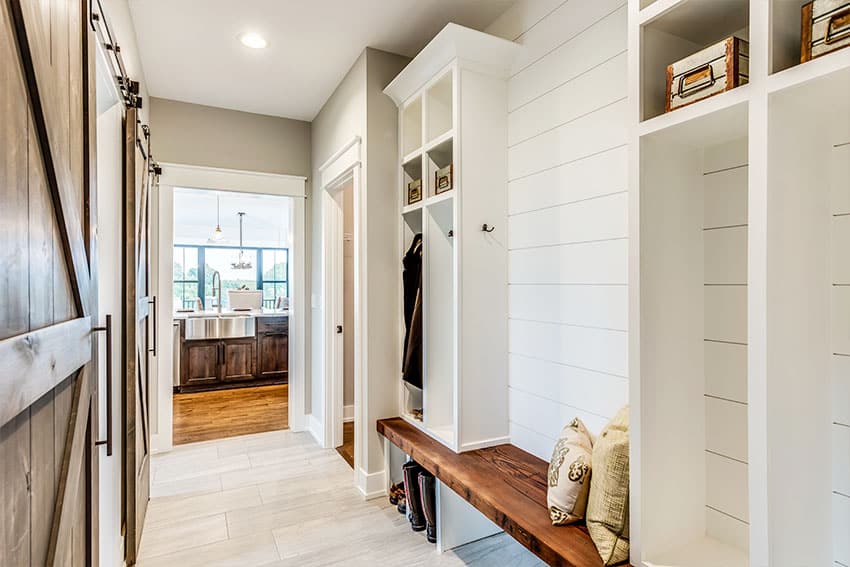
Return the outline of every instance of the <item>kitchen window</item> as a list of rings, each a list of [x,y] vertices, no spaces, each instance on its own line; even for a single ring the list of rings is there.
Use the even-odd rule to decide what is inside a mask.
[[[230,266],[239,258],[239,248],[228,246],[208,246],[174,245],[174,295],[176,308],[193,309],[196,298],[200,298],[204,309],[211,309],[217,305],[213,295],[212,277],[215,270],[221,274],[222,282],[223,307],[228,308],[228,299],[227,290],[244,289],[263,290],[263,308],[275,308],[279,297],[288,298],[289,294],[288,278],[289,252],[288,248],[279,248],[243,247],[243,259],[252,265],[251,269],[235,270]]]

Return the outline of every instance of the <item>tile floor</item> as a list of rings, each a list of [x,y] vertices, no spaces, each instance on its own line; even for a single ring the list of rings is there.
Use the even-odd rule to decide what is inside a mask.
[[[426,565],[535,566],[543,564],[504,533],[440,555],[421,533],[412,533],[406,521],[385,499],[365,501],[352,485],[352,470],[336,451],[320,449],[309,434],[278,431],[179,446],[168,454],[153,456],[151,499],[143,535],[138,566],[143,567],[216,567],[360,565],[365,566],[422,566]]]

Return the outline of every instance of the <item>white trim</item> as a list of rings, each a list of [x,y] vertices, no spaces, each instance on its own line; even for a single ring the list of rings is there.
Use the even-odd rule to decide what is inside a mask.
[[[361,138],[356,136],[338,150],[320,168],[320,191],[318,198],[321,207],[322,231],[321,259],[322,265],[321,304],[323,309],[322,320],[321,344],[313,346],[321,351],[324,370],[321,406],[323,410],[323,435],[321,444],[328,449],[342,444],[342,426],[344,418],[343,395],[342,335],[335,334],[335,326],[343,321],[342,243],[343,221],[341,205],[334,197],[334,192],[350,181],[353,185],[354,226],[353,231],[354,247],[354,385],[355,389],[353,414],[355,437],[354,470],[359,471],[364,460],[364,444],[363,418],[366,396],[363,375],[366,360],[365,337],[363,331],[365,327],[366,299],[364,280],[367,273],[365,243],[366,226],[365,204],[361,174]],[[366,485],[356,481],[355,485],[362,486],[364,494],[370,494],[374,490],[366,490]]]
[[[160,164],[164,170],[160,180],[161,185],[201,189],[210,189],[246,193],[251,193],[306,198],[306,177],[299,176],[218,168],[164,162]]]
[[[354,405],[350,404],[343,407],[343,422],[347,423],[355,421],[354,416]]]
[[[349,150],[354,146],[358,144],[357,152],[358,156],[357,160],[359,160],[359,145],[362,139],[358,136],[354,136],[353,138],[330,156],[318,169],[320,173],[322,173],[338,160]]]
[[[504,444],[510,444],[511,442],[510,436],[503,436],[495,438],[488,439],[472,443],[463,444],[460,448],[460,452],[472,451]]]
[[[159,250],[159,279],[160,349],[162,353],[158,358],[158,375],[167,378],[160,381],[156,396],[151,397],[157,405],[158,436],[151,438],[152,453],[165,452],[172,448],[173,410],[171,356],[173,282],[171,278],[173,261],[173,188],[182,187],[293,197],[292,222],[293,261],[290,267],[293,271],[291,296],[293,308],[290,323],[289,401],[288,418],[291,431],[303,431],[308,424],[305,416],[306,398],[306,319],[308,315],[306,285],[306,256],[307,252],[305,206],[306,178],[301,176],[262,173],[180,164],[163,163],[163,173],[160,179],[158,204],[160,217],[159,230],[153,236],[152,246]]]
[[[322,420],[318,419],[312,413],[305,416],[307,425],[307,429],[314,439],[319,445],[323,445],[324,433]]]
[[[387,493],[387,483],[384,470],[369,474],[361,468],[358,467],[355,482],[356,487],[366,500],[384,497]]]

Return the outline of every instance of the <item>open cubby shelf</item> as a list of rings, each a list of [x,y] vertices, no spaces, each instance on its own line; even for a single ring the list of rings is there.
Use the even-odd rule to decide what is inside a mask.
[[[400,416],[457,453],[506,442],[509,438],[507,368],[507,285],[504,279],[490,277],[494,270],[507,272],[507,250],[492,245],[494,237],[479,231],[483,222],[505,227],[507,215],[507,77],[511,61],[519,48],[517,44],[450,23],[384,90],[399,107],[400,166],[402,245],[406,251],[415,234],[423,234],[422,290],[423,386],[421,391],[402,383],[400,390]],[[411,205],[406,194],[407,183],[421,173],[422,200]],[[449,178],[449,187],[438,192],[437,173]],[[412,419],[411,410],[421,403],[423,420]],[[485,338],[479,331],[483,326],[490,330]],[[463,231],[464,226],[478,229]]]
[[[850,481],[850,330],[850,262],[850,122],[850,48],[799,64],[801,0],[631,0],[630,45],[642,69],[631,77],[630,94],[641,102],[632,111],[630,202],[636,204],[630,229],[632,276],[630,303],[633,508],[632,564],[646,567],[850,565],[850,498],[845,497]],[[666,65],[733,33],[750,40],[750,83],[667,114],[663,112]]]

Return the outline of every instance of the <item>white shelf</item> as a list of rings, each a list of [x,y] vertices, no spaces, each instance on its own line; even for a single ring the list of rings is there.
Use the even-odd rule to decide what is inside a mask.
[[[428,152],[437,147],[445,143],[445,142],[453,140],[454,134],[454,129],[450,129],[426,144],[424,151]]]
[[[409,164],[422,156],[423,152],[423,147],[418,147],[403,157],[402,162],[405,165]]]
[[[749,561],[747,552],[706,537],[689,543],[669,552],[661,553],[658,557],[643,561],[644,567],[748,567]]]
[[[722,39],[724,35],[747,27],[749,18],[749,3],[745,0],[657,0],[639,12],[639,24],[644,27],[651,27],[696,43],[708,44]]]
[[[712,145],[724,141],[747,136],[747,117],[749,97],[752,85],[744,85],[735,89],[642,122],[638,125],[638,135],[642,138],[652,138],[657,140],[670,141],[674,140],[687,145],[698,146]]]
[[[447,201],[451,201],[454,197],[454,188],[438,195],[430,197],[425,200],[425,206],[430,208],[431,207],[438,205]]]
[[[402,208],[402,215],[407,215],[414,212],[422,210],[423,206],[423,201],[419,201],[413,204],[409,205]]]
[[[788,90],[841,73],[850,73],[850,47],[789,68],[769,76],[767,90],[772,94]]]

